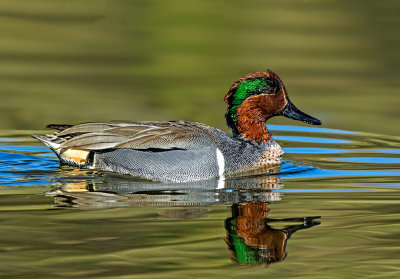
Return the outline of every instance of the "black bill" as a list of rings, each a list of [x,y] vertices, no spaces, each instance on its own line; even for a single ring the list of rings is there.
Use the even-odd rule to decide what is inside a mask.
[[[322,123],[321,121],[301,111],[296,107],[289,101],[285,108],[281,111],[280,110],[279,115],[282,115],[295,120],[299,120],[312,125],[321,125]]]

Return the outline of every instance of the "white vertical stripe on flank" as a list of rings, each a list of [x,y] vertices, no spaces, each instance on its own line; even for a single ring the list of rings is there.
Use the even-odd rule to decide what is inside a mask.
[[[221,151],[217,147],[216,152],[216,154],[218,166],[218,172],[219,176],[222,176],[224,172],[225,168],[225,162],[224,157]]]
[[[217,189],[223,189],[225,186],[225,179],[223,173],[224,175],[225,167],[225,162],[224,157],[221,151],[217,147],[216,152],[216,154],[218,166],[218,174],[219,176]]]

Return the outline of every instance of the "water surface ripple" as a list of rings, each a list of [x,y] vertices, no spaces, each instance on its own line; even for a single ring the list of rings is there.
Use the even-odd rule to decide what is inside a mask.
[[[396,278],[400,271],[398,232],[399,233],[400,139],[395,137],[324,128],[271,125],[272,133],[285,150],[283,166],[274,166],[266,175],[228,179],[223,182],[215,180],[181,183],[155,183],[139,181],[130,177],[95,171],[59,166],[56,156],[45,147],[29,137],[32,131],[2,131],[0,141],[0,178],[1,212],[0,223],[1,235],[0,272],[6,274],[8,278],[18,278],[28,275],[32,278],[46,278],[78,276],[84,278],[141,278],[155,275],[162,278],[186,278],[195,272],[199,277],[209,276],[241,278],[244,272],[249,276],[274,276],[318,278],[328,275],[337,278],[344,274],[362,275],[366,277]],[[259,267],[269,266],[268,270]]]

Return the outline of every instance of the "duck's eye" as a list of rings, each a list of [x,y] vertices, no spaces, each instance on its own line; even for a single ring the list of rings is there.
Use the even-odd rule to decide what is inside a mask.
[[[280,88],[279,83],[274,79],[268,79],[267,82],[268,86],[269,84],[268,92],[270,92],[272,94],[278,92]]]

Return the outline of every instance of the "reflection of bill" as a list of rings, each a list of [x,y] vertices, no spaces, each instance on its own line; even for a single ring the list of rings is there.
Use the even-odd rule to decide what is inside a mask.
[[[282,261],[286,256],[286,243],[291,234],[298,230],[312,227],[321,223],[313,220],[320,217],[312,217],[298,218],[274,220],[266,218],[269,212],[268,206],[271,202],[256,202],[252,203],[232,204],[232,217],[226,219],[225,226],[227,232],[227,236],[225,240],[231,253],[231,259],[238,264],[247,265],[255,265]],[[267,224],[274,221],[291,222],[303,222],[303,224],[297,225],[291,225],[287,226],[282,229],[275,229]]]

